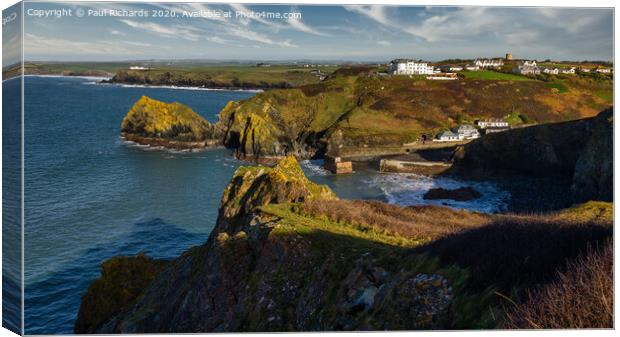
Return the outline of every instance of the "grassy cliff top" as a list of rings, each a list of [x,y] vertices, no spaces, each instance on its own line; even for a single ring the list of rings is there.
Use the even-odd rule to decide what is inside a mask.
[[[291,136],[295,139],[297,135],[329,133],[334,130],[341,130],[345,145],[375,144],[380,145],[400,145],[416,140],[424,133],[434,133],[461,123],[471,123],[480,118],[504,118],[514,125],[572,120],[596,115],[599,111],[611,105],[612,81],[579,76],[550,77],[544,80],[489,71],[469,73],[464,78],[457,81],[435,81],[416,76],[375,76],[369,71],[361,73],[338,71],[322,82],[289,89],[269,90],[237,104],[227,106],[221,113],[223,119],[234,115],[233,129],[237,127],[242,130],[249,115],[253,114],[272,125],[276,125],[282,132],[263,132],[279,139]]]
[[[153,137],[183,141],[200,141],[209,138],[212,131],[212,126],[201,116],[187,106],[176,102],[172,103],[167,103],[152,99],[146,96],[142,96],[133,106],[122,121],[121,128],[121,132],[147,137]]]

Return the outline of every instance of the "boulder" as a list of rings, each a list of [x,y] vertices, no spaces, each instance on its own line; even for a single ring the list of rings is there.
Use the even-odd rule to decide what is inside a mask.
[[[425,193],[423,197],[425,200],[448,199],[458,201],[468,201],[480,198],[482,195],[481,193],[470,187],[459,187],[461,188],[454,189],[434,188]]]

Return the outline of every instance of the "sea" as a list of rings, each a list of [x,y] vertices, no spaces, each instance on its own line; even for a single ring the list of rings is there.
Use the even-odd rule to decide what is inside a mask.
[[[224,148],[192,153],[171,152],[126,143],[118,137],[121,121],[133,104],[143,95],[167,102],[181,102],[211,121],[216,121],[218,113],[228,101],[247,99],[257,94],[251,91],[195,90],[189,88],[128,86],[98,83],[102,79],[85,77],[52,77],[26,76],[25,80],[25,160],[24,223],[25,334],[72,334],[81,299],[91,282],[99,276],[101,263],[114,256],[128,256],[143,252],[153,258],[173,259],[189,247],[205,243],[214,226],[222,192],[237,168],[248,164],[233,158],[230,151]],[[402,174],[381,174],[371,167],[363,166],[352,174],[336,176],[322,169],[320,160],[304,160],[301,165],[311,180],[331,187],[339,197],[347,199],[376,199],[399,205],[434,204],[483,212],[498,212],[504,208],[511,196],[492,183],[463,181],[445,178],[436,179]],[[424,192],[436,187],[453,188],[471,186],[483,194],[481,199],[469,202],[429,201],[423,199]],[[19,95],[19,86],[5,86],[5,94]]]

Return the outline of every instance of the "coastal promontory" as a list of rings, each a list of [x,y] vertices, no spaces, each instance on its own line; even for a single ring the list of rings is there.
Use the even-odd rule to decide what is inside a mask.
[[[160,146],[172,149],[195,149],[217,144],[216,129],[213,125],[189,107],[180,103],[167,103],[150,98],[143,95],[133,106],[122,121],[121,128],[121,136],[127,140],[145,145]]]
[[[274,167],[254,166],[239,168],[224,191],[216,225],[205,244],[189,249],[176,259],[160,264],[143,256],[114,259],[102,264],[102,275],[85,293],[75,327],[75,333],[161,333],[200,332],[455,329],[491,328],[504,326],[517,317],[512,308],[517,304],[519,316],[526,307],[520,303],[529,298],[545,302],[545,293],[534,292],[542,285],[554,287],[557,271],[581,255],[606,262],[609,256],[587,247],[604,247],[612,234],[612,203],[591,202],[547,215],[498,215],[474,213],[433,206],[396,206],[377,201],[351,201],[338,199],[328,187],[315,184],[305,177],[296,159],[289,155]],[[595,291],[569,293],[580,301],[590,300],[589,294],[601,292],[609,300],[612,295],[601,288],[600,279],[611,282],[611,273],[604,268],[596,271],[602,276],[579,280]],[[582,318],[574,327],[611,327],[610,314],[596,321],[586,320],[594,312],[581,308],[570,313]],[[551,318],[545,314],[530,313],[528,322],[514,324],[527,328]],[[135,285],[129,295],[117,290],[125,284]],[[128,266],[137,271],[134,275],[120,272]],[[552,311],[556,318],[564,313]]]

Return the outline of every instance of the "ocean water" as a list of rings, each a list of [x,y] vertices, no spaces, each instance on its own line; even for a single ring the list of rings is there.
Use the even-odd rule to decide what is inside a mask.
[[[134,102],[144,95],[168,102],[177,101],[187,105],[211,121],[216,121],[219,110],[230,100],[241,100],[253,96],[256,92],[196,90],[173,88],[152,88],[97,84],[94,78],[26,77],[25,82],[25,273],[25,328],[27,334],[48,334],[71,333],[82,295],[92,281],[99,276],[99,265],[108,258],[118,255],[133,255],[143,251],[154,258],[174,258],[189,247],[205,243],[215,223],[221,194],[236,168],[245,163],[233,159],[227,149],[214,149],[196,153],[175,153],[132,146],[122,142],[118,137],[121,120]],[[310,179],[330,186],[341,198],[358,199],[377,199],[404,205],[428,203],[420,197],[430,188],[470,186],[474,183],[446,179],[412,178],[405,175],[382,175],[369,168],[361,169],[351,175],[335,176],[322,169],[320,161],[303,161],[302,166]],[[474,186],[485,194],[483,200],[467,203],[449,203],[448,206],[493,212],[502,209],[507,196],[491,184]]]

